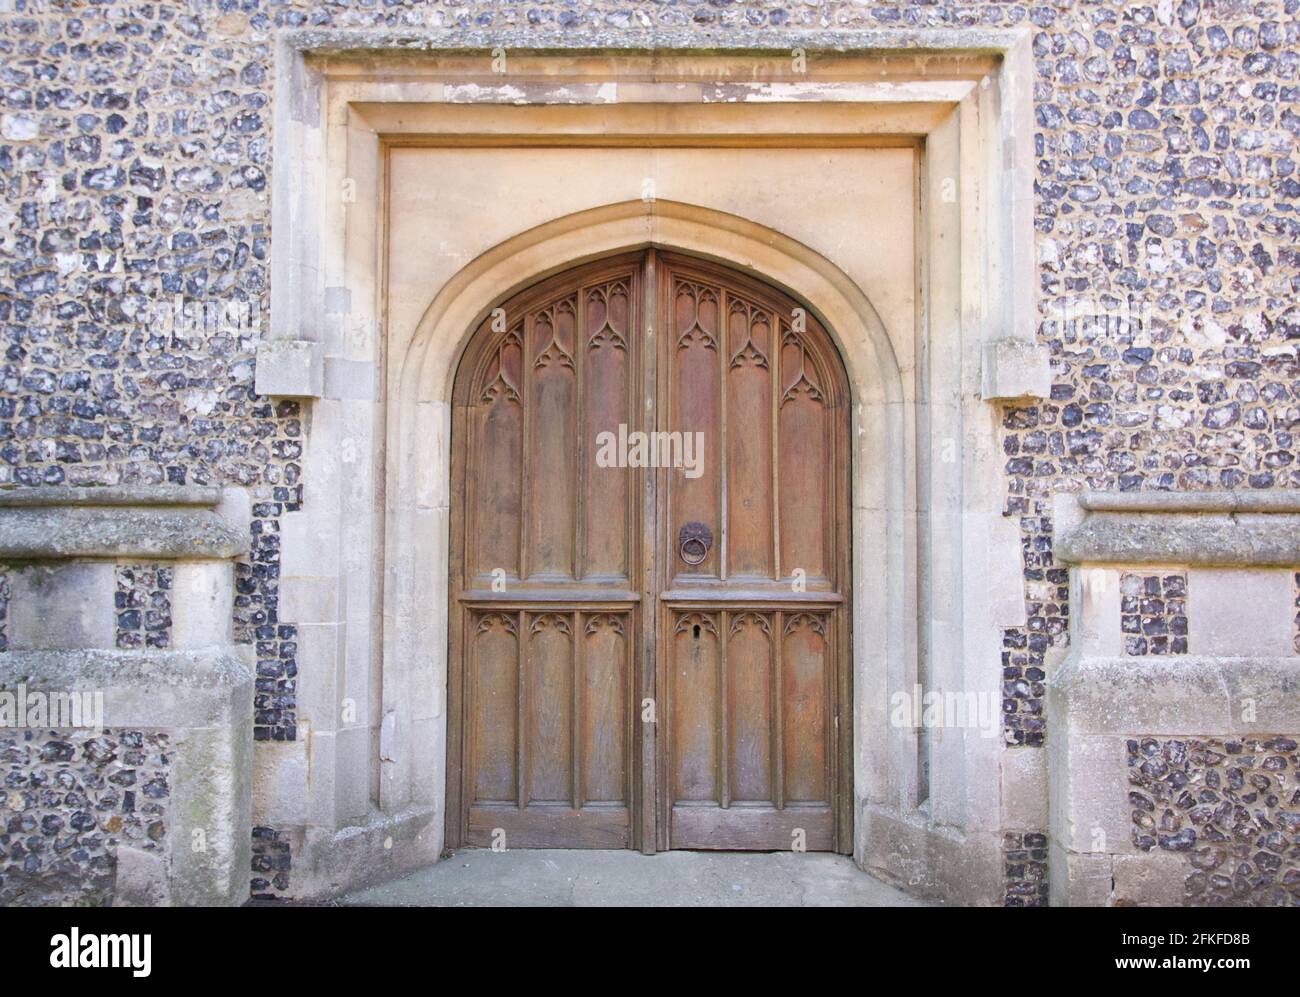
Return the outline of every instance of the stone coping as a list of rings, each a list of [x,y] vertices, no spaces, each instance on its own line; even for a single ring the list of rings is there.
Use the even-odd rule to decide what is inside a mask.
[[[1077,496],[1078,505],[1091,512],[1148,513],[1204,512],[1231,513],[1239,512],[1262,513],[1300,513],[1300,490],[1272,490],[1268,491],[1248,491],[1164,492],[1157,491],[1117,492],[1085,491]]]
[[[0,488],[0,507],[117,506],[192,506],[213,507],[221,500],[221,491],[217,486],[143,484],[139,485],[99,486],[85,487],[61,486],[17,487]]]
[[[211,509],[187,505],[173,506],[106,504],[97,496],[95,505],[62,504],[14,505],[0,512],[0,562],[44,561],[86,558],[103,559],[224,560],[240,556],[249,550],[249,536],[236,529]]]
[[[793,44],[810,51],[895,54],[944,53],[957,50],[964,54],[1002,54],[1029,32],[1028,24],[1005,28],[972,27],[964,28],[870,29],[819,28],[799,29],[747,29],[712,31],[689,28],[598,28],[575,32],[531,27],[483,27],[407,30],[396,29],[300,28],[282,32],[281,43],[292,50],[325,53],[372,52],[490,51],[499,47],[519,53],[591,53],[670,50],[676,53],[778,53],[788,56]]]

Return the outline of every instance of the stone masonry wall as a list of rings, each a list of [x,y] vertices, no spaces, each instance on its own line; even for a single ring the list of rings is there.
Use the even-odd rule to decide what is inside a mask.
[[[1033,32],[1037,243],[1041,299],[1038,335],[1054,354],[1051,400],[1003,410],[1007,511],[1022,523],[1028,624],[1004,633],[1005,733],[1014,750],[1038,750],[1050,735],[1041,718],[1045,652],[1064,641],[1069,610],[1063,570],[1052,559],[1052,491],[1300,487],[1295,435],[1300,429],[1300,263],[1296,153],[1300,124],[1300,0],[1162,0],[1158,2],[729,2],[721,0],[483,2],[479,0],[188,0],[184,2],[2,0],[0,19],[0,484],[171,482],[236,484],[253,490],[253,552],[237,573],[237,632],[258,649],[257,738],[292,739],[296,733],[296,633],[278,614],[279,516],[301,504],[301,413],[296,402],[272,403],[253,393],[253,355],[268,313],[273,38],[286,27],[542,27],[597,44],[627,29],[695,28],[702,44],[746,28],[788,29],[792,48],[806,29],[1029,26]],[[1041,828],[1008,828],[1022,840]]]
[[[162,851],[166,835],[170,792],[171,751],[167,733],[140,730],[66,731],[0,729],[0,906],[65,905],[102,905],[112,900],[119,845],[126,845],[145,851]]]

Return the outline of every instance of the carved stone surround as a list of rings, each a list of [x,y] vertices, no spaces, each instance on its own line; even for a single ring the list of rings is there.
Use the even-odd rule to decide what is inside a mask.
[[[916,685],[1000,694],[1001,628],[1025,624],[1016,522],[1003,516],[997,409],[990,401],[1045,393],[1047,356],[1035,345],[1030,34],[961,29],[929,36],[923,51],[906,32],[837,33],[825,51],[809,49],[808,73],[793,79],[784,38],[737,37],[706,53],[666,35],[621,39],[618,57],[572,50],[563,35],[507,37],[512,73],[504,82],[461,36],[422,36],[415,54],[406,38],[345,32],[286,32],[279,36],[275,134],[277,160],[305,165],[275,174],[271,342],[259,352],[258,389],[310,398],[303,510],[283,517],[281,614],[299,622],[298,740],[258,746],[256,822],[289,833],[295,895],[307,896],[433,861],[441,847],[444,802],[449,392],[466,336],[508,295],[567,266],[607,254],[656,245],[746,269],[809,303],[835,336],[853,385],[855,859],[932,897],[998,904],[1004,891],[1001,799],[1023,801],[1010,826],[1044,827],[1042,753],[1007,757],[997,739],[962,730],[931,739],[889,722],[890,693]],[[847,189],[910,251],[883,255],[836,211],[821,196],[831,189],[842,206]],[[881,194],[884,173],[864,164],[911,158],[904,189]],[[740,161],[764,171],[763,198],[738,183]],[[802,162],[810,149],[832,166],[813,184]],[[926,206],[917,225],[910,206],[918,183]],[[956,441],[956,461],[928,458]]]

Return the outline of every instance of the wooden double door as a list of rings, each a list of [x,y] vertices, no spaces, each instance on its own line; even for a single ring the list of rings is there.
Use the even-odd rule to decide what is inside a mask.
[[[454,391],[447,841],[454,846],[850,850],[848,391],[842,364],[826,331],[796,302],[764,283],[711,262],[650,250],[584,264],[546,279],[494,310],[476,332],[461,362]]]

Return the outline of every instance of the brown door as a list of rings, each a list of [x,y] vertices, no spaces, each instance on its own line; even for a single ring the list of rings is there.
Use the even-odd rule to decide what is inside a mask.
[[[850,848],[848,739],[840,720],[849,716],[847,390],[841,364],[826,332],[801,306],[766,284],[701,260],[650,251],[589,263],[537,284],[494,310],[473,338],[459,369],[454,395],[448,843],[518,847],[606,847],[842,850]]]

